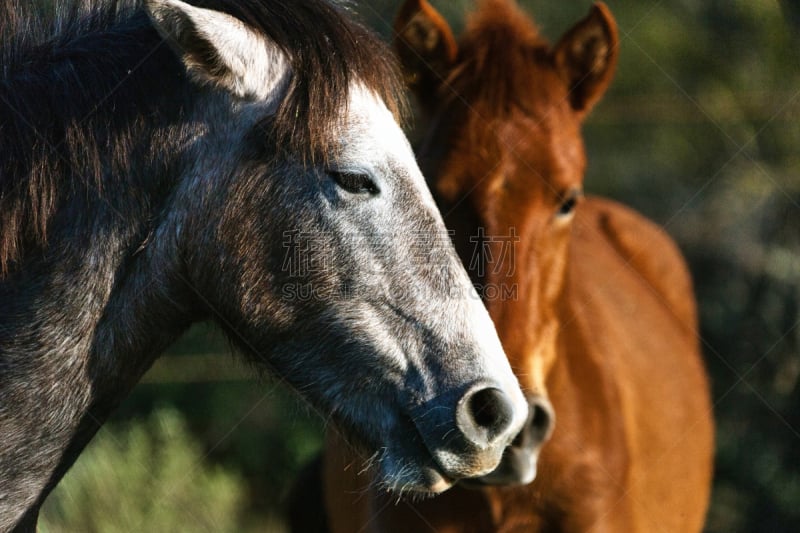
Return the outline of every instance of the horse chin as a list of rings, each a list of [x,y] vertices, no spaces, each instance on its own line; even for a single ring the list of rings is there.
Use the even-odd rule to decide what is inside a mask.
[[[456,483],[444,475],[439,469],[429,465],[413,468],[408,465],[404,468],[385,471],[382,464],[381,472],[382,484],[386,490],[402,498],[419,499],[438,495],[452,487]]]
[[[355,452],[365,458],[369,469],[375,473],[378,479],[378,485],[383,489],[401,498],[417,499],[435,496],[451,488],[456,482],[444,473],[422,442],[421,436],[409,418],[400,417],[408,426],[404,424],[393,431],[395,437],[390,439],[391,445],[382,447],[379,442],[373,438],[365,438],[365,435],[373,435],[374,431],[361,431],[350,421],[334,416],[336,427]]]
[[[480,477],[460,480],[458,484],[466,488],[477,489],[489,486],[516,486],[529,484],[535,479],[537,472],[538,450],[531,450],[523,447],[509,446],[504,452],[503,457],[498,467],[490,473]]]
[[[410,497],[414,499],[439,494],[445,491],[454,485],[456,481],[447,476],[439,466],[430,452],[421,442],[421,438],[418,434],[410,439],[396,439],[385,451],[378,466],[378,473],[381,480],[381,485],[388,491],[402,497]]]

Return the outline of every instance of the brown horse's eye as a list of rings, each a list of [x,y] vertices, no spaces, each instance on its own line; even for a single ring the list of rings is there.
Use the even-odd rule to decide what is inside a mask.
[[[557,215],[559,217],[565,217],[573,213],[582,195],[582,190],[575,189],[570,191],[563,197],[562,202],[558,210]]]
[[[329,171],[329,174],[339,186],[346,191],[353,194],[362,194],[377,195],[380,191],[378,187],[375,183],[368,175],[363,173],[349,172]]]

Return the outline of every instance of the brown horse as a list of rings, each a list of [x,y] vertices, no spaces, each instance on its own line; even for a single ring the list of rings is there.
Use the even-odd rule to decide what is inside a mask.
[[[539,35],[531,21],[508,0],[485,0],[472,16],[458,45],[444,19],[424,0],[407,0],[396,21],[396,46],[410,83],[431,123],[419,157],[461,255],[483,295],[515,372],[530,400],[530,420],[496,471],[466,487],[459,485],[437,498],[418,502],[395,501],[370,487],[369,474],[358,475],[361,459],[330,437],[322,465],[328,525],[334,533],[369,531],[424,532],[529,532],[533,531],[694,532],[702,530],[712,477],[713,427],[708,385],[698,346],[696,309],[688,270],[677,247],[661,229],[621,204],[581,195],[586,159],[580,128],[583,120],[608,87],[615,68],[619,43],[616,24],[607,7],[600,2],[552,48]]]

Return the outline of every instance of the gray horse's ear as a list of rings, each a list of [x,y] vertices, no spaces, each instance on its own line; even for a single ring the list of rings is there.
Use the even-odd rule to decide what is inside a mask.
[[[561,76],[568,85],[570,103],[575,110],[583,114],[588,113],[604,94],[610,83],[614,73],[618,57],[619,45],[617,25],[607,6],[601,2],[596,2],[587,17],[579,22],[563,36],[554,49],[555,62]]]
[[[288,76],[290,69],[287,57],[279,47],[267,38],[261,35],[233,16],[217,11],[195,7],[178,0],[147,0],[146,9],[156,29],[169,43],[181,58],[190,74],[199,82],[210,84],[227,91],[241,98],[252,100],[268,100],[281,88]]]

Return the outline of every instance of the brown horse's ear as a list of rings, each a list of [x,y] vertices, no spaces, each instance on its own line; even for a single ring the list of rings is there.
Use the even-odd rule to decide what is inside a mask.
[[[425,0],[406,0],[395,19],[394,26],[394,46],[405,74],[407,84],[423,102],[433,97],[435,91],[445,75],[448,68],[454,63],[457,53],[457,45],[451,29],[443,17]]]
[[[554,49],[554,55],[557,68],[568,85],[570,102],[574,109],[583,114],[588,113],[604,94],[613,76],[617,61],[619,44],[617,25],[607,6],[601,2],[595,2],[588,16],[579,22],[563,36]]]

